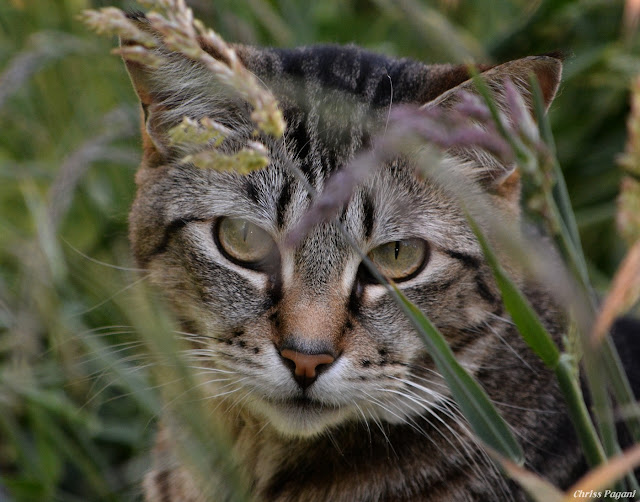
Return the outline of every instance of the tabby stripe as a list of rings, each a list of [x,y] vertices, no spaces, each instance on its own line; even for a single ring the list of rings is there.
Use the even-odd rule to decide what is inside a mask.
[[[276,221],[278,228],[282,228],[284,224],[285,214],[290,201],[293,194],[292,183],[291,179],[287,178],[281,190],[276,203]]]
[[[296,126],[291,126],[288,128],[287,137],[288,140],[296,150],[295,159],[306,159],[310,153],[311,145],[311,140],[308,135],[306,123],[301,120],[297,117],[298,122]]]
[[[208,220],[196,217],[190,217],[188,218],[179,218],[171,222],[165,227],[162,239],[160,243],[156,247],[150,254],[150,256],[155,256],[164,253],[166,250],[170,241],[174,234],[180,230],[189,223],[194,221],[203,222]]]
[[[161,498],[160,502],[171,502],[171,498],[170,487],[169,481],[170,471],[165,470],[158,472],[154,479],[155,483],[157,486],[157,491]]]
[[[476,290],[480,295],[484,299],[491,304],[495,304],[499,303],[499,299],[495,296],[486,283],[482,277],[478,274],[475,278],[476,284]]]
[[[259,195],[259,190],[254,183],[253,183],[251,179],[247,179],[245,185],[246,192],[248,197],[252,202],[257,203],[258,203]]]
[[[363,193],[362,200],[363,224],[363,228],[365,239],[369,239],[371,237],[374,225],[374,206],[371,194],[367,191]]]
[[[447,336],[451,350],[456,353],[466,348],[477,341],[481,340],[487,331],[487,325],[483,322],[476,325],[468,326],[463,328],[457,329],[452,333]]]
[[[445,249],[444,252],[449,256],[461,262],[465,267],[470,268],[477,269],[480,267],[481,261],[478,257],[461,252],[455,251],[456,250]]]

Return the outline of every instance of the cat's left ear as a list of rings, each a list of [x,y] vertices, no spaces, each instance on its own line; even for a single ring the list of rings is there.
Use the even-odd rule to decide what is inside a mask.
[[[495,66],[483,71],[480,75],[492,91],[497,105],[506,117],[514,116],[508,108],[508,101],[505,97],[505,81],[510,80],[522,96],[530,114],[535,115],[530,81],[532,76],[536,78],[540,87],[545,108],[547,111],[555,96],[561,81],[562,69],[562,57],[559,53],[547,55],[526,57]],[[479,149],[475,148],[455,147],[449,152],[455,160],[470,166],[474,171],[473,176],[490,192],[501,197],[516,211],[519,206],[520,190],[520,174],[513,166],[503,164]],[[470,79],[446,91],[432,101],[424,107],[439,106],[447,109],[457,105],[464,93],[478,94],[475,83]]]

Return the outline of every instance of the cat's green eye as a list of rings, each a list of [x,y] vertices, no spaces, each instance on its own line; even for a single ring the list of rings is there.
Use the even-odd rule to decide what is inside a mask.
[[[276,245],[272,238],[266,231],[244,219],[225,217],[218,220],[216,228],[216,238],[218,245],[225,255],[233,261],[239,262],[244,265],[256,265],[268,258],[276,250]]]
[[[426,242],[420,239],[406,239],[386,243],[373,249],[368,255],[370,259],[387,278],[394,280],[406,280],[415,276],[422,268],[428,258],[428,247]]]

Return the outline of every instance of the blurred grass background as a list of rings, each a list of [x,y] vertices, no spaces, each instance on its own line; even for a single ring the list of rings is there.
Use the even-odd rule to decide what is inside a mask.
[[[140,156],[137,103],[121,61],[108,53],[117,41],[97,37],[75,19],[82,9],[109,6],[136,8],[133,2],[101,0],[1,0],[0,5],[0,501],[126,501],[139,499],[139,482],[149,461],[155,415],[117,375],[136,363],[137,340],[131,327],[135,308],[129,295],[138,280],[128,253],[126,219],[134,193],[133,177]],[[552,125],[594,283],[603,291],[625,250],[613,225],[620,176],[615,157],[624,150],[629,84],[640,71],[640,46],[622,0],[326,0],[318,3],[301,0],[191,0],[196,15],[230,41],[265,45],[290,46],[320,42],[354,43],[386,54],[412,57],[427,62],[496,62],[560,49],[568,53],[562,89],[551,110]],[[134,375],[145,382],[145,367]]]

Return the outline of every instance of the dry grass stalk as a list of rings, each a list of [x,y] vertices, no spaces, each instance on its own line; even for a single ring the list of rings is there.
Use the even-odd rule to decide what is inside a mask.
[[[628,136],[625,152],[619,159],[619,164],[627,174],[623,179],[621,185],[621,190],[618,200],[617,227],[622,237],[630,246],[640,239],[640,102],[640,77],[637,77],[632,86],[631,101],[631,113],[627,122]]]
[[[604,338],[616,318],[623,314],[637,302],[640,297],[640,241],[637,241],[632,247],[617,271],[613,281],[612,286],[601,309],[591,334],[591,340],[594,345],[599,344]]]
[[[164,42],[169,49],[178,52],[208,68],[218,79],[236,92],[253,106],[252,118],[262,132],[277,138],[283,135],[285,126],[282,114],[273,95],[259,83],[255,76],[245,68],[234,50],[216,33],[207,27],[199,20],[194,18],[192,10],[186,6],[184,0],[144,0],[143,3],[153,8],[159,8],[162,12],[152,11],[147,16],[153,28],[161,34]],[[201,41],[212,47],[220,55],[220,59],[215,58],[201,47]]]
[[[146,16],[159,39],[151,32],[144,30],[119,9],[111,8],[84,11],[81,18],[89,27],[100,34],[117,35],[134,44],[128,44],[111,51],[126,59],[154,67],[160,66],[163,61],[162,53],[157,50],[161,43],[170,51],[177,52],[199,63],[212,72],[216,79],[237,93],[253,107],[251,118],[263,133],[278,138],[283,135],[285,124],[276,99],[244,66],[233,49],[218,35],[193,16],[192,10],[186,6],[184,0],[143,0],[143,4],[155,9]],[[260,143],[250,142],[247,147],[232,155],[226,155],[214,150],[201,151],[184,157],[181,163],[191,163],[199,167],[223,170],[234,170],[243,174],[265,167],[269,161],[266,155],[266,150]],[[169,131],[172,145],[188,147],[196,144],[217,148],[232,131],[208,117],[197,121],[186,116],[180,124]],[[210,46],[219,57],[215,58],[201,46]]]

